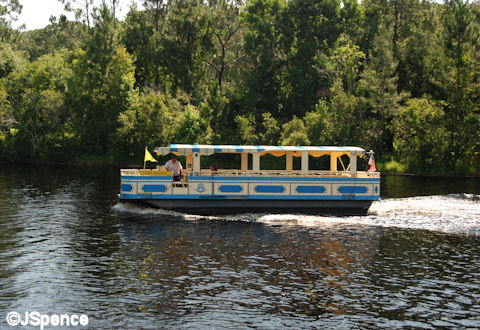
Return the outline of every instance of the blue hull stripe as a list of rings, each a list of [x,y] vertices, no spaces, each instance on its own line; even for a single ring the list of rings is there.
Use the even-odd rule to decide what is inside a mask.
[[[122,184],[121,186],[121,190],[125,192],[130,192],[134,189],[133,188],[131,184]]]
[[[363,186],[340,186],[338,189],[339,193],[346,194],[365,193],[367,192],[367,187]]]
[[[279,195],[234,195],[224,196],[212,195],[208,196],[202,195],[159,195],[143,194],[145,195],[137,194],[121,194],[119,199],[193,199],[206,199],[210,200],[237,199],[243,199],[241,200],[250,199],[258,199],[281,200],[316,200],[320,201],[325,200],[378,200],[381,198],[378,196],[371,195],[365,196],[343,195],[335,196],[301,196]]]
[[[274,186],[262,185],[259,185],[255,186],[255,192],[260,193],[284,193],[285,191],[285,187],[283,186]]]
[[[325,193],[326,190],[324,186],[297,186],[296,188],[296,192],[299,193]]]
[[[239,193],[243,191],[243,187],[239,185],[222,185],[219,187],[219,191],[225,193]]]
[[[164,185],[144,185],[143,187],[143,191],[146,192],[165,192],[167,189],[168,188]]]

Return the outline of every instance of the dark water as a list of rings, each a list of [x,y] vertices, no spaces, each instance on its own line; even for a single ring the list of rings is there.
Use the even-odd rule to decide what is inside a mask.
[[[383,177],[382,200],[373,204],[367,217],[328,217],[297,215],[252,214],[207,218],[115,204],[119,183],[118,170],[108,168],[4,167],[0,168],[0,329],[9,328],[5,318],[9,312],[37,311],[43,314],[87,314],[91,329],[126,328],[318,328],[439,327],[480,328],[480,179]]]

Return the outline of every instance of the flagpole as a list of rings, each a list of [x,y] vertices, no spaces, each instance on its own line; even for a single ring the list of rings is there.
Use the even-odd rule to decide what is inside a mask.
[[[145,147],[144,160],[144,168],[143,169],[147,168],[146,167],[146,159],[145,155],[146,155],[147,146]]]

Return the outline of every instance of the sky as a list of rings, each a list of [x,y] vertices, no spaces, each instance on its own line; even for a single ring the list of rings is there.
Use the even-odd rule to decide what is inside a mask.
[[[18,18],[18,20],[11,25],[16,28],[25,23],[26,30],[30,30],[42,28],[48,25],[50,16],[55,16],[58,18],[62,13],[66,14],[64,10],[64,5],[58,0],[19,0],[23,7],[22,11]],[[135,0],[120,0],[120,11],[118,16],[121,20],[126,14],[130,5]],[[66,15],[70,19],[74,18],[74,14],[70,13]],[[101,0],[95,0],[96,3],[101,3]],[[139,3],[141,1],[135,1]]]

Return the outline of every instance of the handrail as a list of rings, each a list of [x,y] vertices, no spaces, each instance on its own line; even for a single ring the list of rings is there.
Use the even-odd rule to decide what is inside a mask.
[[[364,178],[368,177],[373,178],[380,177],[380,172],[374,172],[358,171],[354,174],[352,174],[348,171],[338,171],[334,172],[323,170],[309,170],[307,174],[299,170],[286,171],[284,170],[264,170],[256,171],[250,170],[244,171],[233,169],[225,169],[214,171],[203,169],[199,172],[189,171],[183,171],[184,176],[234,176],[251,177],[274,176],[289,176],[296,177],[300,176],[305,177],[317,177],[321,176],[326,177],[351,177]],[[165,171],[137,169],[121,169],[121,176],[139,176],[148,175],[167,176],[171,176],[171,172]]]

